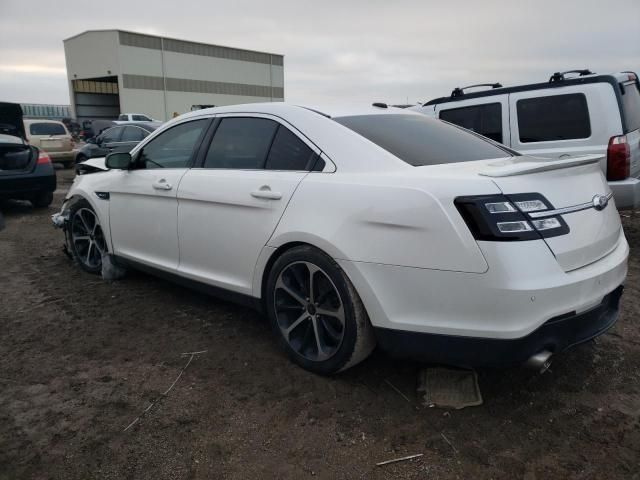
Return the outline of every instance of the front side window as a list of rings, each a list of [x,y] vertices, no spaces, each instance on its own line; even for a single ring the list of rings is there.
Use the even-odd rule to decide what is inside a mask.
[[[30,127],[30,135],[44,135],[46,136],[51,135],[65,135],[67,133],[63,124],[53,123],[31,123],[29,129]]]
[[[145,131],[138,127],[129,126],[131,127],[125,127],[120,142],[137,142],[141,141],[144,137],[143,132]]]
[[[591,136],[590,120],[586,97],[583,93],[573,94],[556,95],[518,100],[516,105],[520,143],[525,143],[579,139],[587,138]]]
[[[313,167],[312,162],[315,158],[315,153],[307,145],[288,129],[280,124],[278,129],[267,158],[265,168],[272,170],[290,170],[301,171],[308,170]]]
[[[204,168],[237,169],[263,169],[268,152],[278,125],[275,121],[261,118],[235,117],[228,117],[221,120],[217,128],[204,162]]]
[[[144,146],[137,156],[136,163],[138,168],[154,169],[155,168],[186,168],[189,164],[195,150],[208,123],[208,119],[201,119],[180,124],[163,132]]]
[[[502,108],[500,103],[490,103],[490,104],[470,106],[444,110],[440,111],[440,118],[444,120],[485,136],[499,143],[503,143],[502,126]]]
[[[468,132],[461,128],[420,114],[374,114],[334,118],[337,122],[354,131],[410,165],[419,166],[456,163],[477,160],[510,157],[519,154],[481,137]]]

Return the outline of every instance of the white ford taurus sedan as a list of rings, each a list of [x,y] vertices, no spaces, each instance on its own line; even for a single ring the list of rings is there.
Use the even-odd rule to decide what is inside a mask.
[[[150,271],[216,292],[231,300],[245,300],[265,311],[281,344],[295,363],[315,372],[330,375],[364,360],[377,343],[385,351],[419,360],[464,366],[506,366],[530,362],[541,366],[549,356],[605,332],[615,323],[627,265],[628,247],[610,191],[598,165],[598,155],[553,161],[521,156],[503,146],[439,120],[379,104],[349,111],[319,111],[280,102],[212,108],[185,114],[162,126],[129,153],[113,153],[104,160],[90,160],[84,168],[98,173],[78,175],[55,222],[65,230],[69,251],[84,270],[100,273],[103,260]]]

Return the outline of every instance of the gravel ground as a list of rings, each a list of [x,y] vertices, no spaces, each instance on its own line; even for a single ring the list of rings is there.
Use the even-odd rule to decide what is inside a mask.
[[[0,239],[0,479],[85,479],[336,478],[640,478],[640,339],[638,291],[640,264],[636,248],[640,243],[640,216],[622,215],[631,250],[629,277],[618,324],[609,334],[558,357],[549,371],[541,376],[524,370],[478,372],[485,405],[458,411],[423,408],[415,388],[420,365],[392,360],[378,351],[360,366],[332,378],[318,377],[293,366],[275,346],[263,317],[253,311],[135,272],[118,282],[109,285],[73,266],[61,250],[62,234],[50,226],[49,216],[60,206],[64,191],[59,191],[51,209],[33,210],[27,203],[11,202],[2,206],[8,224]],[[418,459],[377,468],[376,462],[417,453],[425,454]],[[190,359],[180,353],[200,350],[168,395],[161,397]],[[60,189],[68,188],[73,172],[58,170]],[[160,401],[130,429],[123,430],[158,397]],[[392,389],[387,380],[405,394],[409,401]]]

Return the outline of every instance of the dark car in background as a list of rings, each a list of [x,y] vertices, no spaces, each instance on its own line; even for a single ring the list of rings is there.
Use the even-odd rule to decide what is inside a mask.
[[[128,152],[157,128],[162,124],[158,122],[131,122],[126,124],[122,124],[105,130],[94,139],[90,139],[76,152],[76,163],[80,163],[90,158],[103,157],[112,152]]]
[[[53,193],[56,188],[56,177],[51,160],[45,152],[28,143],[23,120],[22,110],[19,104],[0,102],[0,199],[19,199],[30,200],[35,207],[47,207],[53,201]]]

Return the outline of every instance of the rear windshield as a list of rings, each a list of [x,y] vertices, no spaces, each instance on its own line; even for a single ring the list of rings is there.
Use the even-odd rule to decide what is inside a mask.
[[[624,85],[622,97],[622,108],[626,124],[626,133],[640,129],[640,88],[638,83],[629,83]]]
[[[53,123],[31,123],[30,126],[30,135],[66,135],[65,127],[61,124]]]
[[[513,156],[518,154],[489,141],[450,124],[418,114],[386,114],[384,115],[363,115],[335,118],[337,122],[349,128],[411,165],[418,166],[445,164]]]

